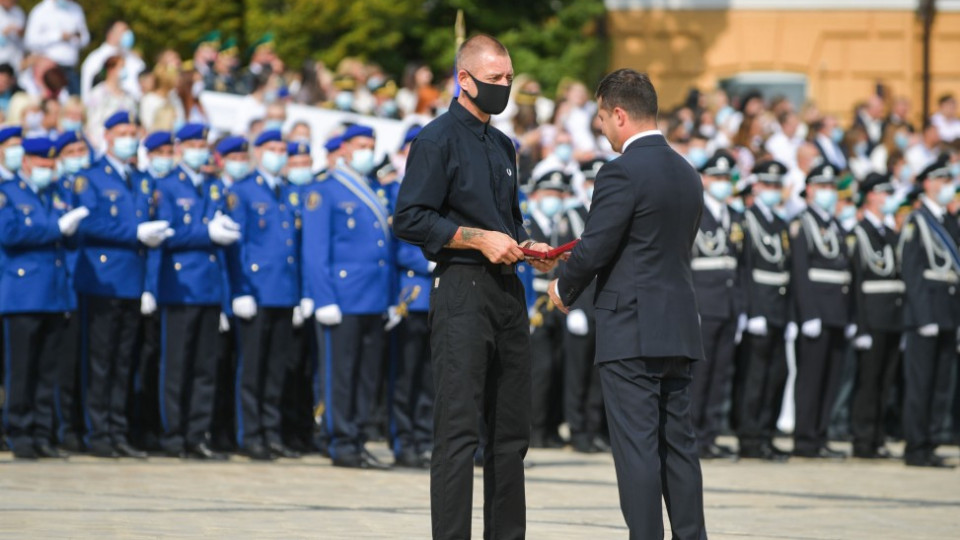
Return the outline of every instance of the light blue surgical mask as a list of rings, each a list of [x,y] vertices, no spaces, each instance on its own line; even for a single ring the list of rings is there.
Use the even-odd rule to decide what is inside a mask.
[[[758,199],[765,205],[771,208],[776,206],[781,203],[782,197],[780,190],[765,190],[758,194]]]
[[[844,222],[851,219],[855,219],[856,215],[856,207],[852,205],[848,205],[841,209],[837,216],[838,221]]]
[[[82,156],[66,157],[61,160],[63,171],[67,174],[76,174],[81,170],[89,167],[89,156],[84,155]]]
[[[952,202],[956,194],[957,188],[955,184],[950,182],[943,185],[938,194],[937,199],[938,203],[944,206]]]
[[[743,213],[745,210],[745,206],[743,200],[740,198],[735,198],[729,202],[729,206],[734,210],[739,213]]]
[[[116,158],[125,161],[136,155],[139,143],[138,139],[134,137],[119,137],[114,140],[113,147],[113,152]]]
[[[832,215],[835,212],[838,195],[836,191],[831,189],[818,189],[814,195],[814,203],[823,210]]]
[[[885,215],[891,215],[895,214],[900,205],[900,201],[896,197],[892,196],[888,196],[881,208],[881,212]]]
[[[912,178],[913,174],[911,167],[905,163],[901,168],[898,175],[899,182],[906,184],[910,182]]]
[[[375,163],[373,150],[369,149],[359,149],[354,151],[351,159],[350,166],[353,170],[363,175],[369,174],[375,168]]]
[[[830,137],[834,143],[839,144],[842,142],[844,135],[843,129],[839,127],[835,127],[832,131]]]
[[[951,177],[955,179],[960,178],[960,162],[955,162],[950,165],[950,173]]]
[[[722,202],[726,201],[732,193],[733,188],[731,182],[715,180],[709,184],[708,193],[716,200]]]
[[[4,160],[5,168],[12,172],[18,171],[21,166],[24,154],[24,150],[22,146],[19,145],[6,148],[4,152]]]
[[[379,111],[379,116],[391,118],[396,116],[398,112],[398,107],[395,101],[389,100],[381,104]]]
[[[538,205],[541,212],[548,217],[552,218],[562,209],[562,202],[560,198],[555,196],[547,196],[539,199]]]
[[[554,153],[559,160],[564,163],[569,162],[572,157],[573,153],[572,145],[564,143],[557,145],[554,149]]]
[[[311,169],[308,167],[298,167],[289,169],[287,177],[290,183],[299,186],[301,186],[309,183],[313,177]]]
[[[34,167],[31,172],[29,180],[32,185],[38,190],[43,190],[49,186],[53,179],[54,175],[54,169],[47,167]]]
[[[687,158],[693,166],[694,168],[699,169],[708,161],[709,157],[705,149],[698,147],[690,148],[687,154]]]
[[[901,150],[906,150],[909,145],[909,135],[903,132],[899,132],[894,135],[894,139],[896,147]]]
[[[120,45],[122,49],[127,50],[131,50],[135,42],[135,36],[131,29],[127,29],[121,37],[120,41]]]
[[[716,125],[720,126],[724,125],[733,113],[734,109],[730,105],[722,107],[716,114],[715,119]]]
[[[564,199],[563,206],[564,211],[572,210],[578,208],[582,206],[582,202],[576,197],[569,197]]]
[[[334,100],[336,108],[343,111],[348,111],[352,109],[354,99],[353,92],[341,91],[336,95]]]
[[[283,126],[284,122],[280,120],[269,120],[264,123],[264,131],[277,130],[282,131]]]
[[[210,153],[209,149],[203,148],[187,148],[183,150],[183,162],[189,167],[194,170],[198,170],[207,163],[210,157]]]
[[[248,161],[244,161],[226,160],[224,166],[224,172],[236,181],[247,176],[250,171],[250,166]]]
[[[64,118],[60,123],[61,131],[65,133],[78,131],[82,130],[82,122],[74,119]]]
[[[150,159],[149,167],[152,173],[157,177],[163,177],[170,173],[174,165],[174,161],[172,157],[166,156],[157,156]]]
[[[265,151],[262,156],[261,164],[264,169],[267,172],[273,175],[278,175],[286,164],[287,158],[287,154],[270,151]]]

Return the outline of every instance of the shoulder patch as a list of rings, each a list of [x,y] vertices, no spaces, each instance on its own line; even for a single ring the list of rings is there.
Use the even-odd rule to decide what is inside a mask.
[[[80,194],[86,191],[89,184],[89,182],[86,177],[82,176],[77,176],[73,183],[73,192],[76,194]]]
[[[306,210],[311,211],[315,210],[322,204],[322,198],[320,194],[315,191],[311,191],[308,195],[306,203]]]
[[[239,200],[236,194],[230,193],[227,197],[226,201],[228,210],[233,210],[239,205]]]

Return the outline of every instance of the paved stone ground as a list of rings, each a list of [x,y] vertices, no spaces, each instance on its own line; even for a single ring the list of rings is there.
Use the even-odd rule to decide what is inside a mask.
[[[320,456],[262,464],[235,457],[228,463],[213,464],[158,458],[141,461],[73,457],[66,461],[18,462],[0,453],[0,538],[202,538],[429,538],[429,473],[404,470],[373,472],[336,469]],[[906,469],[900,462],[847,461],[842,463],[795,459],[787,464],[724,461],[704,463],[706,519],[711,539],[960,539],[960,471]],[[612,460],[609,455],[580,455],[567,450],[533,450],[528,458],[534,465],[527,473],[528,539],[588,539],[627,538],[619,508]],[[474,537],[482,537],[481,478],[478,474],[475,488]],[[940,452],[957,464],[960,453],[956,447],[946,447]]]

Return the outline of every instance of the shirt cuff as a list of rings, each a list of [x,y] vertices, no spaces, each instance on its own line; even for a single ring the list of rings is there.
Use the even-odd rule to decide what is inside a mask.
[[[560,298],[559,289],[559,280],[556,280],[553,284],[553,291],[555,295],[559,298]]]
[[[440,253],[456,234],[459,226],[451,221],[443,218],[435,222],[433,226],[428,233],[426,241],[423,246],[428,253],[434,257]]]

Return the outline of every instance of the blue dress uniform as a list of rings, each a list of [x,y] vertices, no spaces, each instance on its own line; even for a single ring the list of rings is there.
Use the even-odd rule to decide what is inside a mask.
[[[128,440],[127,402],[131,370],[136,354],[136,340],[141,320],[140,299],[144,290],[147,249],[138,239],[138,225],[150,220],[153,212],[151,179],[111,154],[112,150],[74,179],[75,205],[87,207],[91,213],[79,226],[81,249],[77,263],[75,286],[81,297],[81,308],[88,359],[86,394],[87,443],[92,454],[104,457],[115,457],[120,454],[139,457],[146,456],[131,447]],[[118,125],[134,123],[133,115],[121,111],[108,118],[104,126],[108,129]]]
[[[175,233],[162,247],[158,275],[157,300],[161,310],[161,350],[159,380],[160,409],[163,432],[160,443],[163,450],[170,455],[179,456],[187,452],[193,457],[210,459],[226,457],[211,451],[207,437],[212,423],[219,340],[218,336],[219,318],[223,297],[222,266],[224,262],[221,246],[213,241],[208,227],[218,212],[226,209],[223,184],[183,163],[170,174],[156,183],[157,217],[170,223]],[[177,131],[177,143],[192,140],[206,140],[209,129],[201,124],[187,124]]]
[[[0,248],[5,264],[0,276],[0,313],[3,317],[5,381],[6,400],[3,421],[9,445],[15,456],[25,458],[58,457],[59,453],[52,448],[57,357],[65,324],[64,313],[70,310],[70,294],[62,232],[57,222],[68,206],[58,193],[55,185],[38,190],[22,179],[19,172],[13,180],[0,184]],[[24,144],[26,154],[50,158],[56,157],[56,147],[48,139],[27,139]]]
[[[344,165],[333,170],[324,182],[318,182],[306,192],[304,204],[303,272],[304,296],[314,301],[320,323],[320,314],[325,307],[338,306],[343,316],[339,324],[324,327],[326,348],[326,405],[324,423],[330,436],[329,450],[335,465],[356,466],[370,465],[364,446],[363,427],[374,405],[376,385],[384,352],[385,337],[383,316],[394,293],[391,225],[392,189],[381,197],[375,192],[382,187]]]
[[[282,454],[280,403],[284,373],[292,353],[292,311],[300,299],[300,279],[298,255],[300,197],[296,189],[259,168],[247,177],[234,185],[227,198],[228,213],[240,226],[242,239],[229,249],[228,262],[230,266],[231,294],[234,300],[247,296],[255,298],[258,313],[249,320],[239,319],[239,345],[236,381],[237,443],[244,452],[257,459],[271,459],[271,453]],[[279,131],[271,130],[261,134],[255,142],[258,146],[272,140],[282,140]]]

